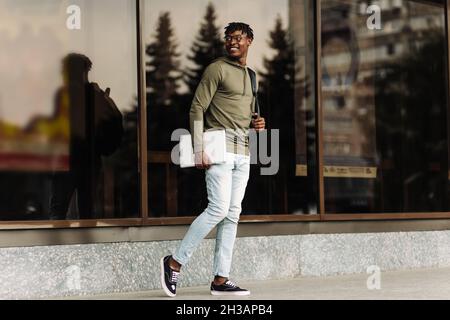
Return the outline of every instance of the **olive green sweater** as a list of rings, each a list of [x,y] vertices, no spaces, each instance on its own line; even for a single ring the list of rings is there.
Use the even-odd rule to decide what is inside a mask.
[[[190,126],[193,140],[194,150],[196,152],[203,150],[203,132],[211,130],[226,129],[227,143],[227,152],[249,155],[248,142],[248,131],[251,121],[251,117],[255,103],[252,91],[251,80],[246,66],[241,65],[227,57],[223,57],[216,60],[207,67],[197,88],[192,103],[190,111]]]

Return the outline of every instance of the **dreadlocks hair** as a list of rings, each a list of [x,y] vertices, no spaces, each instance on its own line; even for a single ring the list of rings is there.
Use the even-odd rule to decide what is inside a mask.
[[[225,26],[225,35],[227,35],[236,31],[242,31],[242,33],[247,35],[247,37],[253,40],[254,36],[252,28],[247,24],[240,22],[230,22],[226,28]]]

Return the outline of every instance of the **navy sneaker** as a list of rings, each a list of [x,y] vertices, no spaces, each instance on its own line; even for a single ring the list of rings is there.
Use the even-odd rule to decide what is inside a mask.
[[[164,291],[169,297],[175,297],[176,295],[176,288],[178,280],[179,275],[180,273],[170,268],[169,264],[169,260],[171,256],[170,255],[161,259],[161,284]]]
[[[250,295],[250,291],[239,287],[231,281],[227,280],[226,282],[220,285],[215,285],[213,281],[211,284],[211,293],[212,295],[221,296],[241,296]]]

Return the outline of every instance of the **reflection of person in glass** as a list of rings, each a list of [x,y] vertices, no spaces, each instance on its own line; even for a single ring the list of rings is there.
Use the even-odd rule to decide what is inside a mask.
[[[50,219],[65,219],[67,214],[72,197],[76,194],[76,202],[79,218],[95,218],[94,206],[99,180],[102,161],[101,156],[106,156],[112,154],[120,144],[123,133],[122,116],[113,101],[109,96],[109,87],[106,91],[101,90],[97,84],[89,81],[87,76],[93,64],[88,57],[80,54],[72,53],[63,58],[62,69],[64,84],[57,92],[55,98],[55,108],[66,111],[69,118],[70,134],[69,149],[70,155],[69,170],[65,172],[54,173],[52,180],[52,192],[50,202]]]
[[[214,260],[214,280],[211,284],[211,295],[249,295],[249,291],[239,287],[228,279],[231,267],[232,255],[241,208],[249,176],[250,168],[248,129],[252,126],[257,130],[264,130],[266,121],[258,114],[254,114],[256,101],[253,95],[251,77],[246,63],[248,50],[253,40],[253,30],[246,23],[230,23],[225,29],[225,46],[228,56],[217,59],[207,67],[197,88],[190,110],[191,129],[194,145],[196,168],[206,169],[205,175],[208,194],[208,205],[204,212],[192,223],[180,246],[173,256],[167,256],[161,259],[161,283],[166,294],[172,297],[176,296],[176,285],[181,266],[186,264],[201,240],[217,225],[216,246]],[[226,129],[227,141],[227,163],[212,165],[203,150],[203,129]],[[199,123],[201,128],[197,130]]]

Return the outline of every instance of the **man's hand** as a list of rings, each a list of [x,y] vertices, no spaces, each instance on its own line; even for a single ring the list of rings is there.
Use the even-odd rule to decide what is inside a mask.
[[[210,160],[206,153],[204,152],[197,152],[199,153],[195,153],[195,164],[196,168],[201,169],[209,169],[211,165]]]
[[[251,123],[253,128],[257,131],[261,131],[265,129],[265,119],[262,117],[258,116],[258,117],[254,119],[253,118]]]

